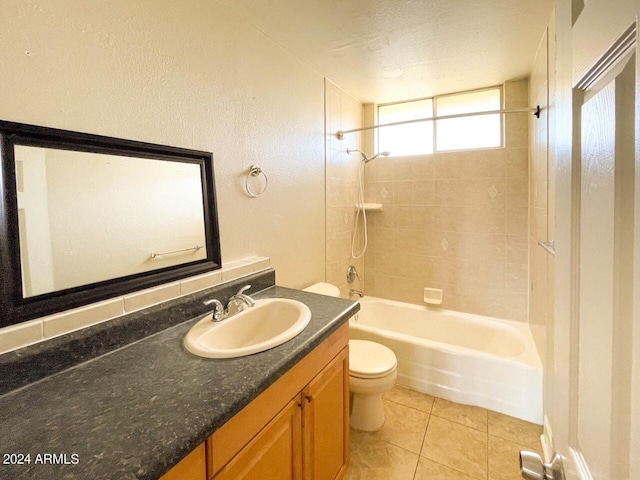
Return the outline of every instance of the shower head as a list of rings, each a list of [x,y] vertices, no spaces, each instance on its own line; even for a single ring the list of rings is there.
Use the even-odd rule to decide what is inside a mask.
[[[388,151],[383,151],[376,154],[372,157],[367,159],[365,159],[365,163],[367,163],[375,159],[379,156],[383,156],[385,157],[390,155],[390,152]]]
[[[356,152],[360,153],[364,162],[367,163],[374,160],[375,159],[379,156],[389,156],[391,152],[387,151],[383,151],[376,154],[372,157],[368,157],[362,150],[356,149],[347,149],[347,154],[351,154]]]

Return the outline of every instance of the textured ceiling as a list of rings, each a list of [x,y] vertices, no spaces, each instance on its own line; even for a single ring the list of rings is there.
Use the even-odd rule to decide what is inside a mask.
[[[506,80],[527,76],[536,50],[552,11],[555,0],[219,0],[244,18],[268,37],[363,102],[385,102],[416,98],[498,84]]]

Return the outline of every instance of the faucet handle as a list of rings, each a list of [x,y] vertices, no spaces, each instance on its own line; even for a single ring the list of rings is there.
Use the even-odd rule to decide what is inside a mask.
[[[354,265],[350,265],[347,270],[347,280],[349,284],[353,283],[356,279],[360,280],[360,278],[356,268]]]
[[[251,285],[245,285],[238,291],[236,295],[238,295],[245,294],[243,293],[251,288]]]
[[[211,299],[204,302],[203,301],[204,305],[209,305],[213,304],[214,306],[213,316],[212,320],[216,322],[221,321],[225,313],[225,309],[221,302],[219,300],[215,299]]]

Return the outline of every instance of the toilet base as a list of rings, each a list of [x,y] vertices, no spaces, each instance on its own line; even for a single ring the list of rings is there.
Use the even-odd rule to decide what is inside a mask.
[[[356,430],[372,432],[381,428],[385,421],[384,407],[382,398],[384,393],[392,389],[396,381],[397,375],[397,359],[392,351],[382,345],[371,342],[356,340],[350,340],[350,363],[349,388],[352,400],[350,420],[350,426]],[[359,366],[354,370],[352,370],[353,365]]]
[[[384,408],[382,398],[382,394],[363,394],[353,393],[352,406],[350,421],[350,427],[356,430],[370,432],[378,430],[383,426],[385,419]]]

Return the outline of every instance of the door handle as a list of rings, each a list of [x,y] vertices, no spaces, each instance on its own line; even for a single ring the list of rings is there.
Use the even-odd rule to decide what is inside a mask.
[[[311,403],[312,399],[313,399],[312,395],[303,393],[301,398],[300,396],[300,401],[297,403],[300,408],[304,410],[306,403]]]
[[[566,480],[562,462],[562,458],[557,452],[550,463],[544,463],[540,455],[536,452],[520,450],[520,468],[522,477],[527,480]]]

